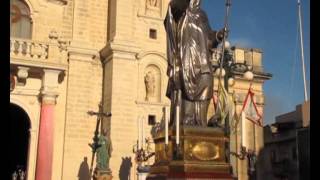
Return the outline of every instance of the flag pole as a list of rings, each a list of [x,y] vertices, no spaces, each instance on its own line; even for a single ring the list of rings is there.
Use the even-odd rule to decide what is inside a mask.
[[[223,64],[224,58],[225,46],[226,36],[225,38],[226,34],[226,33],[228,29],[228,23],[229,11],[231,4],[231,0],[226,0],[226,11],[225,18],[224,27],[223,34],[222,49],[222,53],[220,61],[220,68],[219,77],[219,81],[221,81],[222,73]]]
[[[302,23],[301,14],[301,4],[300,0],[298,0],[298,9],[299,21],[300,37],[301,54],[302,68],[303,74],[304,90],[304,94],[305,102],[308,101],[307,87],[306,83],[306,79],[305,64],[304,54],[303,37]]]
[[[256,125],[257,124],[253,123],[253,138],[254,136],[253,140],[254,138],[253,150],[256,151],[256,138],[255,140],[256,135],[255,130]]]

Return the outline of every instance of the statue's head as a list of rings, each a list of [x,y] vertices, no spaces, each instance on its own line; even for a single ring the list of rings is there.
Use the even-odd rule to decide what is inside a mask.
[[[189,7],[192,9],[199,9],[201,4],[201,0],[190,0]]]

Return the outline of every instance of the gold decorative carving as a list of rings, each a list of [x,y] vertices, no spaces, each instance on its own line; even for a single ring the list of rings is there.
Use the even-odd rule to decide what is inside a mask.
[[[219,159],[220,155],[220,150],[219,146],[216,145],[212,143],[208,142],[202,142],[204,141],[198,143],[192,148],[191,152],[193,154],[191,155],[198,159],[203,161],[207,161]]]
[[[175,131],[169,128],[169,142],[166,148],[165,143],[164,130],[160,131],[153,136],[156,147],[155,151],[156,155],[155,162],[150,171],[149,177],[156,177],[150,179],[166,179],[161,177],[163,176],[166,177],[170,172],[181,173],[216,173],[229,174],[231,168],[230,163],[226,162],[225,153],[225,145],[229,140],[224,134],[223,130],[216,128],[205,128],[183,127],[180,138],[181,142],[180,147],[181,152],[181,156],[177,158],[176,153],[175,135]]]

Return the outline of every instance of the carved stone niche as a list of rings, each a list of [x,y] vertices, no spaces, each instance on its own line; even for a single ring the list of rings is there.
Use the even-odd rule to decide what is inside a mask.
[[[146,14],[148,15],[155,16],[159,16],[160,14],[161,0],[146,0]]]
[[[147,7],[154,8],[158,8],[159,6],[159,1],[161,0],[147,0]]]
[[[144,75],[145,97],[144,96],[145,101],[150,102],[160,102],[161,100],[161,75],[160,70],[157,66],[153,65],[150,65],[146,67]]]

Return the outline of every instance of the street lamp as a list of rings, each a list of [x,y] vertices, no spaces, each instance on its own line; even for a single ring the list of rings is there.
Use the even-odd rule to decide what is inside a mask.
[[[256,172],[256,167],[255,167],[257,159],[257,156],[254,150],[246,149],[246,147],[241,146],[240,148],[240,152],[239,154],[234,152],[230,152],[230,154],[235,156],[236,157],[241,160],[244,160],[246,157],[248,160],[248,174],[250,178],[248,179],[257,179],[255,178]]]
[[[231,46],[230,42],[226,41],[225,42],[224,50],[224,55],[222,56],[222,52],[216,51],[217,54],[215,54],[216,57],[221,57],[221,55],[224,59],[223,60],[222,62],[221,60],[221,58],[217,58],[220,59],[217,64],[213,64],[214,72],[215,76],[220,76],[220,70],[221,72],[221,77],[224,78],[224,86],[228,93],[228,86],[232,87],[235,83],[234,76],[239,73],[243,73],[243,77],[247,80],[251,81],[254,77],[254,75],[252,71],[253,69],[252,65],[247,65],[247,63],[246,62],[242,63],[237,63],[235,59],[234,58],[234,53],[235,47],[231,47]],[[223,64],[221,65],[221,61]]]
[[[147,174],[148,175],[150,168],[150,166],[149,165],[143,166],[143,163],[147,161],[153,156],[155,155],[155,152],[151,152],[151,147],[150,149],[151,142],[149,138],[144,139],[144,140],[146,143],[146,147],[142,146],[140,149],[138,143],[133,147],[133,152],[135,155],[135,159],[138,165],[137,169],[137,173],[138,179],[146,179]]]
[[[233,86],[235,83],[235,75],[237,75],[242,74],[245,79],[251,82],[254,78],[253,67],[253,58],[251,65],[248,65],[245,60],[243,63],[237,63],[234,55],[235,47],[231,47],[229,42],[225,41],[224,51],[224,55],[220,54],[223,52],[216,51],[215,57],[223,57],[223,61],[222,58],[216,58],[218,59],[218,63],[213,65],[214,70],[215,70],[214,74],[220,78],[224,78],[224,86],[227,92],[229,92],[228,88]],[[244,160],[246,157],[248,160],[248,174],[250,178],[251,179],[255,179],[256,171],[255,165],[257,156],[254,150],[246,149],[246,147],[242,146],[240,148],[240,152],[239,154],[235,152],[230,152],[230,155],[234,155],[237,159]],[[252,53],[253,55],[253,51],[252,49]]]
[[[139,165],[139,166],[144,162],[148,161],[151,157],[155,155],[155,152],[151,152],[151,140],[148,138],[144,139],[144,140],[146,143],[146,147],[144,147],[142,146],[139,150],[138,145],[139,144],[134,145],[133,150],[134,155],[135,153],[135,158],[137,162]]]

